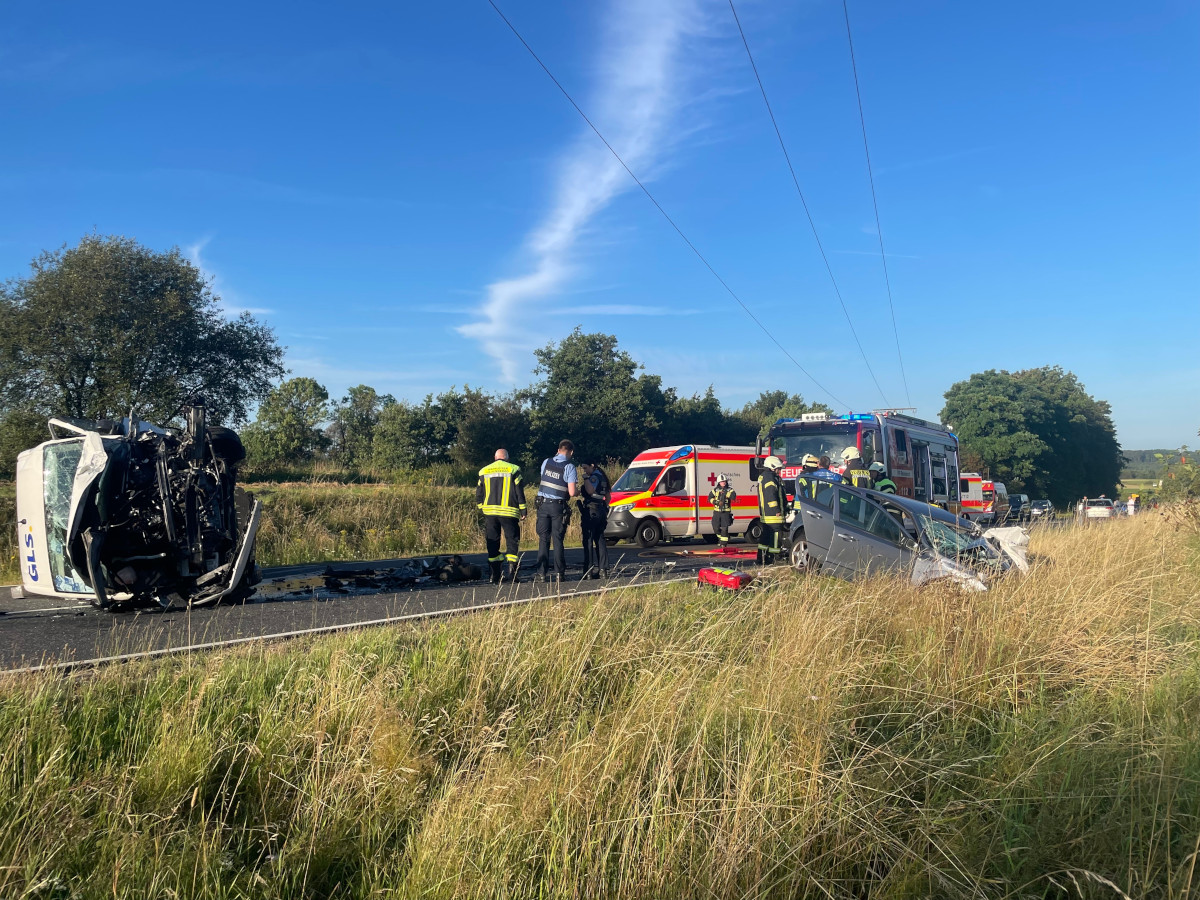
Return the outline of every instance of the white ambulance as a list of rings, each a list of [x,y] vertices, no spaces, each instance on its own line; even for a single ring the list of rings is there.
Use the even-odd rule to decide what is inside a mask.
[[[753,447],[719,447],[689,444],[649,449],[639,454],[612,487],[609,518],[605,536],[611,541],[633,538],[641,547],[651,547],[665,539],[699,536],[713,543],[716,539],[711,522],[713,509],[707,498],[722,473],[728,475],[737,497],[731,534],[745,534],[751,543],[757,543],[759,531],[757,495],[749,476],[749,463],[755,452]]]

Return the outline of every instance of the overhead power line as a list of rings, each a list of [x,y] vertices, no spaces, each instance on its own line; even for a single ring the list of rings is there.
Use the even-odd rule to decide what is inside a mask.
[[[859,81],[856,65],[847,0],[843,0],[843,6],[847,36],[863,140],[864,150],[872,196],[877,233],[888,300],[897,352],[907,403],[912,406],[901,349],[885,250],[869,148]]]
[[[841,407],[850,407],[823,385],[786,349],[752,312],[686,235],[639,178],[634,173],[538,55],[514,25],[505,15],[494,0],[487,0],[493,9],[576,111],[605,146],[653,205],[694,254],[741,308],[794,365],[815,385]]]
[[[837,298],[864,363],[886,405],[888,401],[871,365],[859,338],[833,272],[805,197],[799,184],[798,178],[771,106],[747,39],[734,5],[733,0],[729,0],[730,7],[765,105],[794,184]]]

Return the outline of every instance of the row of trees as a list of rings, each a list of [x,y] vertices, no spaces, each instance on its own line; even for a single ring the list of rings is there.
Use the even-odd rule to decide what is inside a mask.
[[[256,420],[242,432],[252,465],[301,464],[323,456],[349,468],[418,469],[441,463],[471,469],[490,459],[496,447],[507,447],[514,458],[531,464],[546,456],[563,436],[571,439],[585,457],[625,460],[649,446],[693,441],[729,445],[753,443],[763,424],[823,407],[783,391],[769,391],[737,411],[724,409],[711,387],[702,395],[682,397],[672,388],[663,388],[660,376],[648,374],[610,335],[582,333],[578,328],[563,340],[536,351],[538,382],[526,388],[497,396],[468,386],[428,396],[420,403],[403,402],[363,384],[350,389],[342,399],[331,401],[325,388],[309,377],[290,378],[273,390],[261,405]]]
[[[536,383],[504,395],[464,386],[408,403],[361,384],[332,402],[325,388],[309,377],[284,378],[283,351],[270,328],[245,313],[229,318],[202,273],[175,249],[158,253],[125,238],[88,235],[75,247],[44,253],[33,261],[30,276],[0,285],[0,474],[10,476],[17,452],[45,438],[45,417],[57,413],[91,419],[122,416],[132,409],[148,420],[169,423],[189,397],[205,396],[214,420],[238,426],[256,409],[256,418],[243,432],[252,463],[298,465],[323,457],[350,468],[417,469],[441,463],[474,469],[500,445],[527,464],[545,456],[563,436],[571,438],[585,457],[625,460],[647,446],[695,441],[727,445],[752,443],[762,427],[776,418],[824,408],[782,390],[763,393],[756,401],[736,410],[723,407],[711,388],[702,395],[683,396],[643,369],[610,335],[575,332],[536,352]],[[1048,367],[1014,372],[990,370],[951,386],[941,415],[961,437],[965,468],[982,468],[1014,489],[1068,503],[1080,496],[1115,492],[1122,460],[1108,404],[1090,397],[1072,373]]]

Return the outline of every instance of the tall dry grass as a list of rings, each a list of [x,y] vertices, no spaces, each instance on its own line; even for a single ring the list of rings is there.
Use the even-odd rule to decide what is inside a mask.
[[[881,578],[850,584],[774,569],[760,589],[730,596],[684,586],[652,587],[585,602],[554,603],[445,622],[110,669],[88,677],[19,676],[0,685],[0,896],[77,897],[1162,897],[1195,897],[1200,827],[1200,659],[1197,646],[1200,547],[1156,517],[1088,529],[1044,530],[1034,540],[1034,572],[979,596]]]

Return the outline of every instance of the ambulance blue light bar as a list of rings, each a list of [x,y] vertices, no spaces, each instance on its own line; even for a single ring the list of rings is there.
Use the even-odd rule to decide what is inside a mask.
[[[692,455],[695,449],[690,445],[682,447],[673,453],[668,462],[674,461],[680,458]]]

